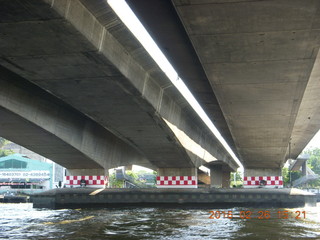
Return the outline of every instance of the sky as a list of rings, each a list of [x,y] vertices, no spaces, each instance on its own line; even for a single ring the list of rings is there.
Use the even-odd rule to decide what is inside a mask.
[[[317,133],[309,143],[306,147],[305,149],[314,148],[320,148],[320,129]]]

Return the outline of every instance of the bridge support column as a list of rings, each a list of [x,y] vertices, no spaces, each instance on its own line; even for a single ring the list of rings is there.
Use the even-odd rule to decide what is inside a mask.
[[[160,168],[156,171],[158,172],[157,181],[157,187],[160,188],[197,188],[197,168]]]
[[[75,187],[82,186],[81,182],[84,180],[85,182],[85,186],[90,187],[100,188],[104,188],[106,187],[108,183],[109,171],[104,169],[67,169],[66,171],[65,184],[66,187]]]
[[[222,174],[222,187],[225,188],[230,188],[230,175],[231,171],[223,171]]]
[[[248,168],[250,169],[245,169],[244,174],[244,187],[247,188],[265,187],[266,188],[283,188],[282,169],[280,168],[251,168],[253,169]]]
[[[210,166],[210,173],[211,187],[218,188],[229,188],[230,186],[230,170],[228,170],[224,169],[222,165],[213,165],[215,166]]]
[[[307,174],[307,161],[305,161],[302,165],[302,176],[306,176]]]
[[[210,173],[211,187],[220,188],[222,187],[222,166],[220,165],[214,165],[216,166],[211,166],[210,169]]]
[[[97,175],[95,176],[102,175],[106,175],[107,171],[103,169],[67,169],[66,172],[66,176],[86,176]]]

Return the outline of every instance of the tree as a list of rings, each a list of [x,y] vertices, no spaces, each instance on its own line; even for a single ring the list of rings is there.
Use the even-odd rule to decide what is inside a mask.
[[[288,168],[287,167],[283,167],[282,169],[282,173],[283,181],[284,186],[289,186],[291,185],[290,180],[290,173]]]
[[[0,157],[3,157],[11,154],[15,154],[14,153],[12,150],[8,150],[2,149],[5,145],[9,143],[9,141],[4,138],[0,137]]]
[[[320,148],[316,148],[312,149],[309,149],[304,152],[305,153],[310,155],[310,158],[309,158],[307,163],[310,168],[317,174],[320,175]]]
[[[123,182],[124,184],[123,180],[120,180],[116,179],[115,173],[112,173],[109,177],[109,181],[111,189],[112,188],[122,188],[123,186]]]
[[[233,172],[231,173],[230,174],[231,186],[236,187],[242,187],[243,185],[243,181],[240,173],[238,172]]]
[[[7,140],[1,137],[0,138],[0,148],[2,148],[5,144]]]
[[[304,151],[304,154],[308,154],[310,156],[308,160],[307,159],[307,164],[310,169],[313,170],[314,173],[320,175],[320,148],[312,148],[310,149],[306,149],[308,150]],[[320,177],[319,179],[309,182],[308,185],[312,187],[320,187]]]

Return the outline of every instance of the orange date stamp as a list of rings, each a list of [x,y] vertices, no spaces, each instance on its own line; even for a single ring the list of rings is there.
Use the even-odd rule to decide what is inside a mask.
[[[246,219],[295,219],[305,219],[306,217],[306,211],[302,211],[298,210],[296,211],[280,210],[278,211],[260,210],[253,211],[249,210],[237,211],[218,210],[216,211],[209,211],[210,214],[209,219],[215,219],[226,218],[231,219],[235,218]]]

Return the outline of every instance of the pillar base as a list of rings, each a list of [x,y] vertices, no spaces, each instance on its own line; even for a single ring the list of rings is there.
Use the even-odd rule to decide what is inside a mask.
[[[102,169],[67,169],[64,184],[65,187],[71,187],[69,188],[78,187],[87,187],[100,188],[104,188],[107,186],[108,182],[108,170]]]
[[[157,181],[157,188],[197,188],[197,169],[195,168],[160,168],[156,171],[158,172]]]
[[[230,170],[226,170],[223,166],[224,165],[212,165],[214,166],[210,166],[210,173],[211,187],[216,188],[230,188]]]
[[[252,169],[245,169],[244,174],[244,188],[283,188],[283,185],[282,172],[281,168],[275,168],[271,169],[263,168],[254,168]]]

